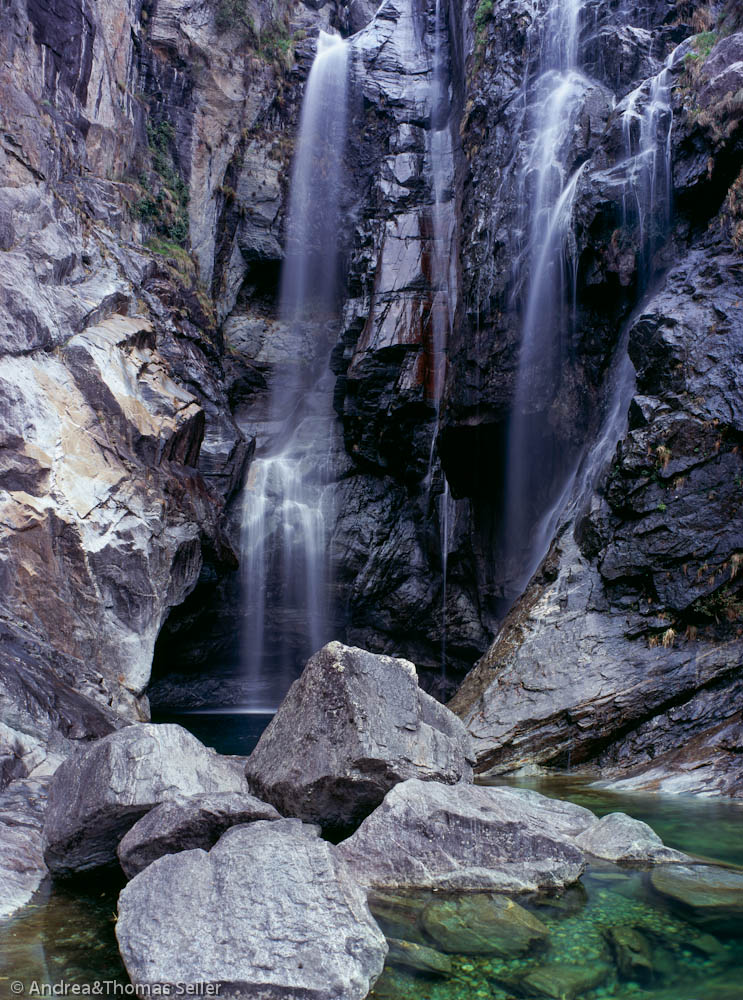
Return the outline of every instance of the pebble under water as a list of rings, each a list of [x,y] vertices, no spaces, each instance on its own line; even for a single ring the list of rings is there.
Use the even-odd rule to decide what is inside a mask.
[[[389,922],[390,907],[371,904],[391,939],[406,935],[409,945],[396,948],[370,997],[391,1000],[507,1000],[525,998],[547,1000],[742,1000],[743,992],[743,899],[730,910],[704,915],[660,895],[650,883],[651,872],[595,862],[577,885],[554,897],[517,897],[517,903],[538,917],[548,934],[527,953],[509,955],[502,939],[495,943],[499,954],[469,954],[466,936],[458,954],[444,953],[421,916],[427,907],[453,897],[441,892],[394,896],[393,907],[406,914],[402,923]],[[0,997],[12,980],[42,983],[129,982],[118,955],[114,932],[117,896],[121,886],[118,882],[74,887],[46,882],[30,904],[0,924]],[[588,806],[600,815],[619,809],[650,823],[670,846],[732,865],[743,862],[743,806],[726,802],[674,797],[615,795],[569,777],[510,782]],[[269,717],[220,714],[183,716],[178,719],[204,741],[223,752],[248,753]],[[435,974],[411,967],[432,962],[440,968]],[[486,894],[476,894],[487,907]]]

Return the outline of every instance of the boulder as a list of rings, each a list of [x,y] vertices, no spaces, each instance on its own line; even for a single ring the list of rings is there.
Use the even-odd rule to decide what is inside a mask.
[[[360,821],[380,803],[393,785],[411,778],[448,783],[472,780],[472,771],[468,761],[469,740],[461,722],[453,714],[419,689],[415,667],[408,662],[331,642],[309,660],[300,678],[294,683],[248,761],[245,771],[252,791],[283,813],[326,826],[346,828]]]
[[[374,888],[434,888],[520,892],[562,887],[577,881],[585,867],[583,853],[572,843],[572,838],[596,820],[590,810],[524,790],[460,784],[453,786],[411,779],[390,790],[381,806],[364,821],[356,832],[338,847],[359,881]]]
[[[624,813],[612,813],[606,815],[591,827],[575,838],[576,845],[593,856],[615,862],[679,862],[687,860],[687,856],[680,852],[664,846],[661,839],[648,824],[632,818]]]
[[[131,878],[161,856],[195,848],[209,850],[230,827],[259,820],[275,820],[281,817],[273,807],[244,792],[222,792],[175,799],[161,803],[136,822],[119,843],[117,854],[126,876]]]
[[[49,870],[57,876],[66,876],[116,863],[118,844],[126,832],[150,809],[167,799],[213,792],[247,791],[243,777],[234,763],[208,749],[182,727],[171,724],[137,724],[117,731],[81,749],[58,768],[52,781],[44,827],[44,857]]]
[[[542,921],[514,901],[498,894],[475,894],[452,899],[435,901],[428,905],[423,914],[423,925],[428,933],[443,951],[455,954],[478,954],[511,957],[526,953],[537,943],[546,939],[549,931]]]
[[[317,831],[294,819],[260,822],[229,829],[209,852],[198,849],[161,857],[129,882],[120,895],[116,932],[123,960],[133,984],[220,984],[221,1000],[250,997],[262,1000],[282,1000],[290,997],[308,1000],[363,1000],[382,970],[388,945],[369,912],[364,891],[357,885],[334,847],[318,838]]]

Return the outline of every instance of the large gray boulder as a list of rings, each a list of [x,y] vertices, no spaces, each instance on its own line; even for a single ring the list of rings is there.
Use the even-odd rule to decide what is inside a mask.
[[[161,856],[195,848],[210,849],[230,827],[259,820],[275,820],[281,817],[274,807],[262,802],[245,792],[220,792],[170,800],[161,803],[136,822],[119,843],[117,852],[121,866],[127,876],[131,878]]]
[[[339,845],[339,851],[361,883],[378,888],[437,888],[457,890],[485,889],[514,892],[563,887],[578,880],[585,867],[583,852],[573,844],[573,838],[596,821],[590,810],[524,790],[466,785],[447,786],[437,783],[410,780],[393,788],[378,809],[369,816],[352,836]]]
[[[175,797],[227,791],[247,792],[244,779],[235,763],[209,750],[184,728],[172,724],[137,724],[117,731],[87,746],[61,764],[54,776],[49,793],[49,803],[44,826],[44,859],[54,875],[65,876],[116,863],[118,842],[138,819],[159,803]]]
[[[133,984],[221,984],[221,999],[248,998],[252,1000],[363,1000],[381,972],[387,952],[386,940],[369,912],[364,891],[357,885],[335,848],[317,837],[317,830],[292,819],[237,826],[226,832],[209,854],[197,849],[160,858],[129,882],[119,897],[119,915],[116,932],[123,960]]]
[[[688,859],[686,855],[665,846],[660,838],[649,825],[622,813],[612,813],[604,816],[591,827],[575,838],[576,845],[593,856],[614,862],[644,862],[649,863],[680,862]]]
[[[253,793],[276,806],[282,813],[327,826],[347,827],[360,820],[379,804],[393,785],[411,778],[452,784],[473,779],[468,757],[470,741],[462,724],[450,711],[419,689],[415,667],[408,661],[377,655],[332,641],[309,660],[300,678],[293,685],[247,763],[246,774]]]

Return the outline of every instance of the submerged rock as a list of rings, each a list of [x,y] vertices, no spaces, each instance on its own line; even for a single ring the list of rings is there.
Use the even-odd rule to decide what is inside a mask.
[[[389,892],[370,890],[367,897],[372,914],[388,938],[397,938],[427,946],[430,942],[423,930],[422,917],[427,904],[427,899],[419,893],[399,894]]]
[[[363,890],[356,884],[335,848],[317,837],[317,831],[293,819],[239,826],[227,831],[211,851],[193,850],[160,858],[129,882],[119,897],[119,917],[116,929],[121,954],[133,984],[220,984],[222,1000],[250,997],[272,1000],[291,997],[309,1000],[362,1000],[381,972],[387,952],[385,939],[371,916]]]
[[[655,870],[651,876],[652,886],[661,894],[691,909],[695,921],[712,925],[724,925],[732,921],[739,922],[743,916],[743,872],[709,865],[675,865]]]
[[[377,655],[332,641],[309,660],[300,678],[294,683],[248,761],[245,774],[254,793],[277,807],[281,813],[330,826],[348,827],[367,815],[396,783],[414,778],[451,784],[471,780],[468,737],[461,722],[452,713],[418,688],[415,667],[408,661]]]
[[[44,827],[44,859],[54,875],[66,876],[115,863],[118,843],[135,822],[156,805],[172,797],[212,792],[247,791],[243,777],[233,763],[208,749],[182,727],[171,724],[139,724],[119,730],[87,746],[61,764],[52,781]]]
[[[430,974],[439,975],[449,975],[452,971],[451,958],[432,948],[405,940],[393,939],[388,940],[389,947],[388,964],[401,967],[405,967]]]
[[[608,976],[609,968],[603,964],[590,967],[554,963],[543,966],[528,974],[521,985],[527,996],[546,997],[556,1000],[570,1000],[600,985]]]
[[[660,838],[648,824],[632,818],[624,813],[612,813],[606,815],[575,839],[576,845],[595,857],[616,862],[679,862],[687,859],[686,855],[665,846]]]
[[[653,974],[653,963],[651,950],[648,941],[636,928],[624,926],[607,928],[604,933],[613,951],[618,968],[625,978],[637,981],[643,981],[651,978]]]
[[[455,899],[437,901],[428,905],[423,914],[423,924],[429,934],[444,951],[456,954],[484,954],[510,957],[523,954],[548,936],[548,929],[539,919],[514,901],[503,896],[494,894],[476,894]]]
[[[161,803],[149,812],[128,831],[118,846],[118,857],[125,874],[131,878],[161,856],[195,848],[209,850],[230,827],[259,820],[275,820],[281,817],[273,807],[244,792],[222,792],[175,799]]]
[[[339,845],[339,850],[363,885],[381,888],[403,888],[488,889],[515,892],[561,887],[577,881],[585,867],[583,854],[572,842],[572,837],[595,821],[593,814],[579,806],[550,799],[531,791],[465,785],[449,786],[412,779],[391,789],[381,806],[364,821],[354,835]]]

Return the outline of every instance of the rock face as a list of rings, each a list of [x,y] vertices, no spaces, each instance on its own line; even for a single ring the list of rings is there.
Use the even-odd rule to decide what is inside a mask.
[[[388,946],[369,912],[364,894],[332,846],[318,839],[315,831],[292,819],[258,823],[230,829],[209,853],[197,849],[159,859],[132,880],[120,895],[116,932],[122,957],[133,984],[221,983],[220,995],[230,1000],[248,996],[274,1000],[300,996],[313,1000],[363,1000],[382,970]]]
[[[596,821],[591,811],[527,791],[464,785],[447,786],[437,783],[410,780],[393,788],[384,801],[339,848],[340,855],[348,862],[355,877],[366,885],[379,888],[489,889],[511,892],[522,892],[567,886],[579,878],[585,866],[583,853],[573,845],[573,838]]]
[[[10,789],[0,792],[0,919],[27,903],[47,873],[43,855],[42,829],[47,801],[48,779],[25,779],[14,781]]]
[[[260,820],[280,819],[279,813],[272,807],[247,794],[238,792],[221,792],[174,799],[161,803],[136,822],[119,843],[117,852],[120,863],[127,877],[131,878],[161,856],[198,848],[209,850],[230,827]]]
[[[124,834],[150,809],[167,799],[204,793],[246,791],[244,779],[238,766],[204,747],[196,738],[179,726],[140,724],[124,728],[80,750],[58,767],[51,785],[44,825],[44,859],[53,875],[67,876],[115,863],[117,847]]]
[[[617,206],[627,182],[621,179],[627,104],[633,83],[652,74],[656,59],[694,31],[681,14],[671,34],[665,4],[648,4],[643,29],[628,31],[627,11],[615,34],[607,27],[616,14],[606,9],[592,42],[602,59],[587,63],[591,75],[614,91],[620,102],[591,135],[574,207],[578,292],[578,376],[593,397],[602,355],[624,330],[636,379],[615,395],[615,414],[627,421],[604,424],[609,451],[620,440],[612,462],[588,464],[580,495],[564,517],[545,562],[451,705],[473,734],[481,774],[510,769],[526,761],[600,769],[601,775],[630,773],[633,786],[732,796],[741,794],[740,722],[740,433],[743,410],[735,375],[742,358],[739,195],[743,163],[741,35],[715,31],[685,43],[668,75],[674,121],[670,149],[675,209],[666,244],[657,251],[651,268],[659,279],[652,289],[643,283],[635,231]],[[464,271],[468,308],[489,331],[478,340],[469,336],[469,317],[457,329],[456,370],[449,412],[450,438],[464,458],[467,437],[498,441],[499,413],[509,408],[508,370],[516,358],[503,299],[509,292],[504,263],[513,251],[506,220],[512,209],[492,186],[508,187],[509,176],[492,169],[493,157],[509,153],[511,135],[486,87],[508,91],[519,78],[516,40],[528,29],[528,21],[510,16],[520,5],[502,3],[484,29],[464,146],[475,153],[465,226],[485,230],[486,246],[474,241],[464,252]],[[623,55],[619,66],[609,50],[620,36]],[[489,373],[486,384],[466,375],[476,370]],[[497,226],[486,221],[492,207],[501,220]],[[626,311],[641,296],[633,316]]]
[[[246,775],[254,793],[277,807],[283,813],[327,826],[348,827],[366,816],[395,784],[412,777],[451,784],[471,780],[468,739],[463,726],[453,714],[419,689],[414,665],[406,661],[373,654],[335,642],[324,647],[309,660],[301,677],[295,682],[247,762]]]

